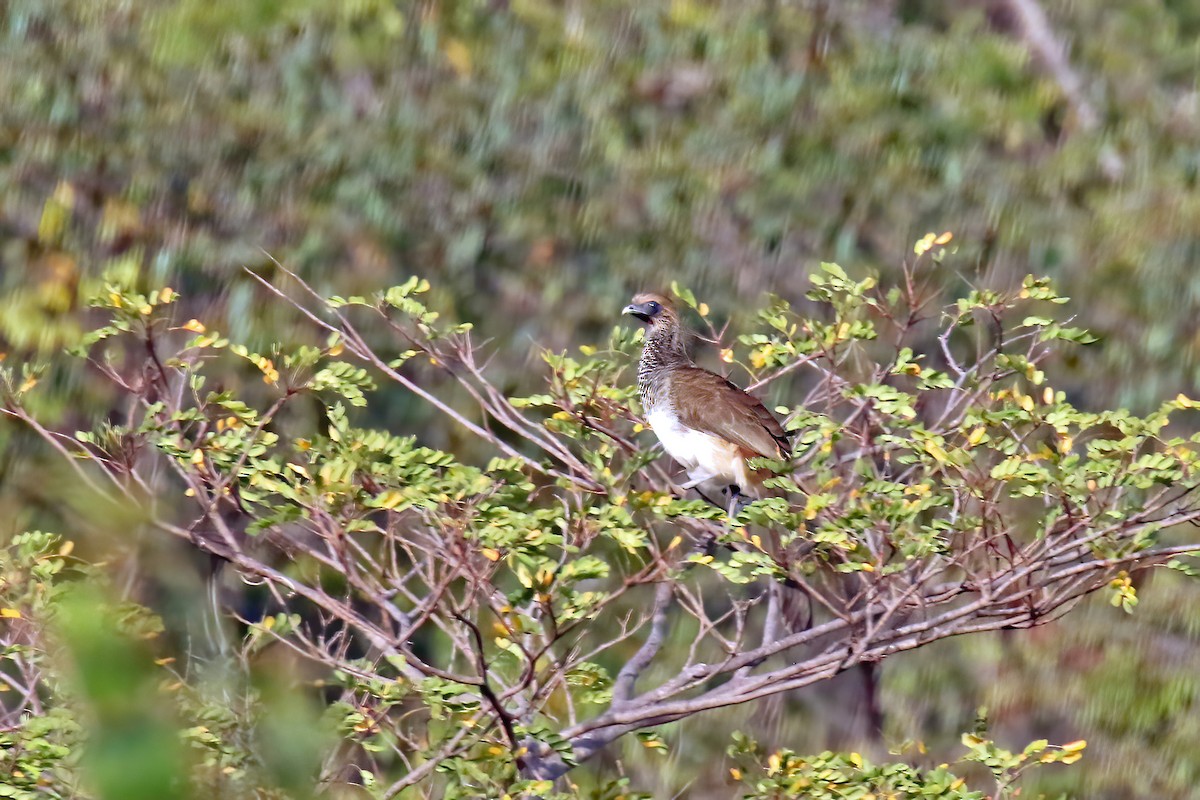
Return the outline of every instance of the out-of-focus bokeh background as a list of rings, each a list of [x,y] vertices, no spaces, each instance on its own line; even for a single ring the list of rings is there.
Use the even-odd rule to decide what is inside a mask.
[[[177,289],[190,315],[248,342],[288,339],[294,315],[264,305],[244,267],[270,274],[276,258],[328,294],[365,293],[419,273],[434,284],[429,305],[471,322],[494,343],[493,377],[515,386],[537,385],[536,347],[564,348],[605,337],[631,290],[680,282],[726,319],[771,292],[799,302],[819,261],[895,282],[915,240],[928,231],[954,231],[958,254],[922,276],[958,292],[971,285],[1011,285],[1029,272],[1054,277],[1078,322],[1102,338],[1057,369],[1056,381],[1084,408],[1146,408],[1196,388],[1200,241],[1200,3],[1196,0],[965,0],[663,0],[507,0],[408,3],[391,0],[6,0],[0,7],[0,340],[9,360],[55,362],[93,321],[80,303],[109,275]],[[660,796],[727,797],[710,765],[731,731],[774,714],[777,740],[799,750],[874,748],[918,738],[932,751],[952,745],[985,705],[999,738],[1089,739],[1088,758],[1077,769],[1043,773],[1031,789],[1095,798],[1192,797],[1200,780],[1200,594],[1191,584],[1158,578],[1132,619],[1100,602],[1034,633],[953,641],[886,662],[881,671],[885,742],[872,741],[869,721],[841,710],[862,688],[849,676],[832,691],[803,693],[771,708],[734,709],[678,725],[668,762],[628,745],[623,767]],[[62,494],[63,465],[20,427],[0,422],[0,536],[42,527],[66,533],[89,558],[117,552],[127,521],[94,517],[87,496]],[[36,401],[44,418],[66,429],[105,417],[113,402],[94,375],[77,367],[51,371]],[[410,397],[374,400],[373,421],[462,452],[470,443]],[[196,578],[157,579],[156,611],[185,617],[203,599]],[[171,558],[150,546],[139,566]]]

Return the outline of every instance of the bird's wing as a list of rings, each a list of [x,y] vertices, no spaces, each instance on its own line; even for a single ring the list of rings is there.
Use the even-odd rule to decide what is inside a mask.
[[[694,366],[679,369],[672,382],[673,403],[680,423],[687,427],[717,436],[753,454],[769,458],[778,458],[789,450],[788,435],[779,422],[761,402],[719,375]]]

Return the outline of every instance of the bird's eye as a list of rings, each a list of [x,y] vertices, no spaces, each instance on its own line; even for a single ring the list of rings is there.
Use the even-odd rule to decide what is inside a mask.
[[[653,314],[657,314],[661,310],[661,306],[655,301],[650,301],[648,304],[649,311]]]

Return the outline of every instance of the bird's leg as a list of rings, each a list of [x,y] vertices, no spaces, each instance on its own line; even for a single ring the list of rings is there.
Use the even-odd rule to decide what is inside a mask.
[[[739,505],[743,498],[739,486],[732,484],[729,486],[730,500],[727,512],[730,521],[735,519],[739,510]]]

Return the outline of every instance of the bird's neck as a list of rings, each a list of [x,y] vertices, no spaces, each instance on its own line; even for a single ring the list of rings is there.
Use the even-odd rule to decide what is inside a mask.
[[[685,334],[678,324],[674,325],[656,325],[648,330],[638,369],[638,384],[643,407],[648,411],[657,406],[666,399],[666,384],[672,369],[692,363],[686,351]]]

